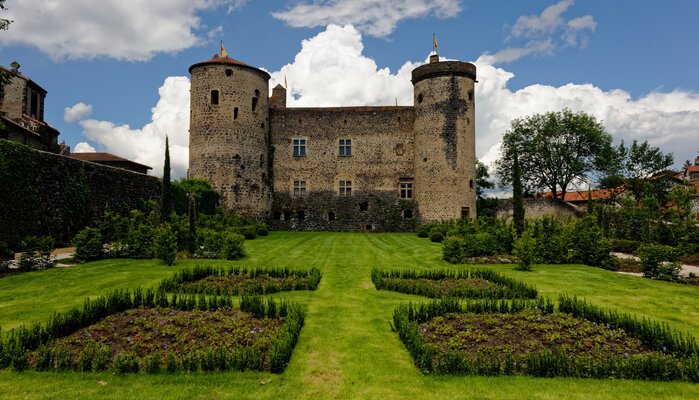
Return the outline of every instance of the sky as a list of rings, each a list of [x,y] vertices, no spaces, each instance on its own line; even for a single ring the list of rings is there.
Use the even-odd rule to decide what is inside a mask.
[[[412,105],[411,70],[427,61],[435,33],[441,58],[473,62],[477,65],[476,106],[476,156],[489,165],[499,157],[499,144],[512,119],[565,108],[590,113],[603,123],[616,142],[646,141],[675,156],[675,168],[699,155],[699,23],[699,2],[691,0],[650,1],[642,0],[500,0],[182,0],[7,0],[0,17],[14,20],[7,31],[0,31],[0,58],[4,67],[17,60],[21,65],[20,72],[47,90],[45,121],[62,132],[59,137],[75,151],[106,151],[153,167],[152,174],[161,176],[165,134],[169,137],[173,177],[185,177],[188,161],[189,95],[189,65],[212,58],[223,43],[230,57],[271,72],[270,88],[288,78],[289,106]]]

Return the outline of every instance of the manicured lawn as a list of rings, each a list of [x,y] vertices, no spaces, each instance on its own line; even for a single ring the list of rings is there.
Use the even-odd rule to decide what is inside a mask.
[[[370,277],[371,268],[448,268],[452,266],[440,260],[442,247],[412,234],[282,233],[272,232],[269,237],[247,242],[248,256],[237,264],[268,267],[281,266],[322,269],[323,277],[316,291],[281,292],[272,297],[297,300],[308,310],[306,322],[289,365],[282,375],[255,372],[165,375],[129,375],[0,371],[0,391],[4,398],[231,398],[239,399],[296,398],[405,398],[542,399],[699,398],[699,386],[685,383],[510,377],[497,378],[483,377],[422,376],[414,367],[409,355],[389,325],[394,307],[402,302],[427,300],[420,297],[375,290]],[[75,267],[10,276],[0,279],[0,327],[5,331],[22,323],[43,321],[55,311],[61,311],[112,288],[155,286],[162,278],[185,266],[202,263],[198,261],[179,261],[176,267],[164,267],[151,260],[106,260]],[[557,297],[558,293],[568,293],[587,298],[596,304],[667,322],[674,327],[699,337],[699,289],[623,275],[585,266],[568,265],[564,266],[537,266],[529,273],[515,271],[512,266],[486,266],[534,284],[543,295]]]

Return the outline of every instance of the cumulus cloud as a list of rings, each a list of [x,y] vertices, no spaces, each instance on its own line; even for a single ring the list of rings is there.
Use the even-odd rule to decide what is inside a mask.
[[[89,143],[85,142],[81,142],[77,144],[73,150],[73,152],[78,153],[92,153],[96,152],[95,148],[90,145]]]
[[[172,174],[174,178],[184,177],[188,168],[189,122],[189,108],[190,100],[189,93],[190,83],[187,77],[167,77],[159,90],[160,99],[157,104],[152,110],[152,121],[141,128],[132,128],[128,125],[118,125],[112,122],[91,119],[79,121],[83,129],[82,135],[89,140],[102,146],[108,152],[153,167],[152,175],[162,176],[165,136],[169,136],[169,146]]]
[[[498,159],[500,142],[512,119],[564,108],[590,113],[600,120],[616,141],[648,140],[651,145],[660,147],[663,152],[673,152],[678,163],[695,157],[697,129],[699,125],[699,94],[678,90],[667,92],[656,91],[636,99],[622,89],[605,91],[591,84],[570,84],[559,86],[534,84],[515,91],[507,87],[514,74],[493,64],[493,60],[485,55],[476,60],[479,81],[476,85],[476,149],[478,158],[488,164]],[[398,105],[412,105],[413,93],[409,72],[424,62],[407,61],[395,74],[387,68],[379,68],[373,60],[363,55],[362,36],[351,26],[329,26],[324,32],[304,41],[293,62],[272,73],[271,86],[282,83],[287,75],[291,95],[288,100],[288,106],[393,105],[398,98]],[[159,90],[160,100],[153,110],[152,122],[139,129],[104,121],[87,120],[81,122],[85,137],[108,151],[154,167],[154,174],[160,175],[162,170],[164,139],[165,133],[170,136],[173,176],[184,176],[188,164],[189,80],[184,77],[169,77]]]
[[[271,13],[274,17],[282,20],[292,27],[308,27],[327,26],[333,24],[341,25],[352,24],[364,33],[378,37],[384,37],[390,34],[396,29],[397,23],[403,20],[433,15],[439,18],[447,18],[456,16],[461,10],[461,0],[386,0],[382,1],[368,0],[321,0],[310,3],[302,2],[284,11]]]
[[[244,2],[240,0],[132,0],[127,2],[119,0],[64,0],[59,2],[54,0],[22,0],[12,2],[4,17],[14,21],[10,29],[0,34],[0,44],[5,46],[22,44],[34,46],[54,59],[92,59],[98,57],[108,57],[120,60],[137,61],[148,60],[158,53],[174,53],[202,43],[205,39],[200,36],[200,29],[205,29],[197,13],[206,10],[210,10],[224,5],[241,6]]]
[[[562,15],[574,4],[574,0],[563,0],[544,9],[541,14],[537,15],[520,16],[514,25],[509,29],[509,33],[505,41],[508,42],[524,38],[526,42],[522,47],[509,47],[499,51],[492,55],[487,54],[489,63],[503,63],[510,62],[531,54],[546,55],[552,54],[559,45],[558,35],[560,34],[561,47],[573,46],[586,47],[589,41],[589,34],[595,31],[597,24],[591,14],[568,20]]]
[[[66,107],[64,110],[64,120],[68,123],[72,123],[79,120],[84,119],[90,116],[93,110],[93,105],[88,105],[82,102],[80,102],[71,107]]]

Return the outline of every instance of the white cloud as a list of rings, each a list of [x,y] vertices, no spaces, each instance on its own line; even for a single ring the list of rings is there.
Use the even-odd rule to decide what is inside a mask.
[[[568,84],[559,87],[535,84],[516,91],[509,90],[508,83],[515,74],[493,65],[492,56],[484,55],[476,61],[479,82],[476,86],[476,149],[478,158],[488,164],[499,158],[499,144],[512,119],[564,108],[590,113],[600,120],[616,141],[648,140],[651,145],[660,147],[663,152],[673,152],[678,165],[685,159],[694,159],[697,148],[697,127],[699,123],[699,94],[680,90],[650,93],[635,100],[624,89],[605,91],[591,84]],[[324,32],[304,41],[293,62],[272,73],[271,87],[288,77],[289,89],[294,96],[288,99],[289,106],[394,105],[397,98],[400,105],[412,105],[413,91],[409,73],[423,62],[407,62],[394,74],[387,68],[378,68],[375,62],[362,54],[362,36],[352,27],[329,26]],[[85,137],[110,152],[154,167],[156,176],[162,174],[164,135],[169,134],[173,176],[184,177],[188,162],[189,82],[186,77],[169,77],[159,90],[160,100],[153,110],[152,122],[139,129],[104,121],[89,120],[81,122]]]
[[[230,14],[237,10],[242,8],[249,0],[234,0],[231,2],[233,3],[228,6],[227,14]]]
[[[334,24],[341,25],[351,24],[357,27],[360,31],[376,37],[384,37],[392,33],[396,28],[397,23],[403,20],[433,15],[439,18],[447,18],[456,16],[462,9],[460,0],[386,0],[382,1],[370,0],[319,0],[312,3],[301,2],[284,11],[271,13],[274,17],[282,20],[293,27],[309,27],[326,26]]]
[[[589,33],[594,33],[597,25],[593,16],[589,15],[572,19],[567,21],[562,14],[575,4],[573,0],[563,0],[548,7],[539,15],[520,16],[510,30],[506,42],[516,39],[528,39],[522,47],[510,47],[497,51],[494,55],[487,54],[489,63],[504,63],[514,61],[522,57],[533,54],[542,55],[551,55],[559,45],[558,40],[554,40],[554,34],[560,31],[560,37],[563,42],[562,46],[578,46],[582,48],[587,47],[589,40]]]
[[[73,152],[78,153],[92,153],[96,152],[95,148],[90,145],[89,143],[85,142],[81,142],[77,144],[73,150]]]
[[[64,120],[68,123],[72,123],[79,120],[84,119],[90,116],[93,110],[93,105],[87,105],[83,102],[79,102],[72,107],[66,107],[64,110]]]
[[[137,61],[148,60],[158,53],[174,53],[202,43],[205,39],[200,36],[199,30],[203,28],[198,12],[213,9],[223,5],[243,5],[240,0],[84,0],[22,0],[12,2],[4,17],[14,20],[9,29],[0,35],[0,44],[4,46],[22,44],[34,46],[54,59],[90,59],[98,57],[108,57],[120,60]]]
[[[79,123],[83,129],[82,133],[87,139],[104,147],[107,152],[153,167],[153,174],[161,177],[164,159],[164,148],[165,136],[168,135],[172,174],[173,178],[185,177],[188,165],[189,125],[190,81],[185,77],[167,77],[159,90],[160,99],[152,111],[152,121],[141,128],[135,130],[128,125],[118,125],[108,121],[84,120]]]
[[[295,57],[293,63],[283,66],[280,71],[271,73],[272,77],[270,83],[271,87],[284,82],[285,75],[288,81],[290,95],[288,99],[288,106],[349,106],[372,105],[393,105],[397,102],[402,105],[412,104],[413,96],[410,71],[421,64],[408,62],[394,74],[387,68],[379,69],[373,60],[362,55],[363,46],[361,34],[351,25],[343,26],[330,25],[315,37],[303,41],[301,50]]]

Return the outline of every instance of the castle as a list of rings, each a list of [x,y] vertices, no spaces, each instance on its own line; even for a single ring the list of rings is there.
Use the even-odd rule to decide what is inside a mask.
[[[209,180],[221,197],[221,206],[266,223],[273,229],[288,230],[374,231],[405,231],[415,224],[476,215],[474,88],[476,68],[473,64],[454,61],[440,62],[438,55],[432,55],[429,63],[412,70],[414,106],[389,106],[306,108],[286,108],[286,88],[278,85],[268,95],[270,74],[231,58],[215,56],[210,60],[194,64],[189,68],[191,83],[189,177]]]

